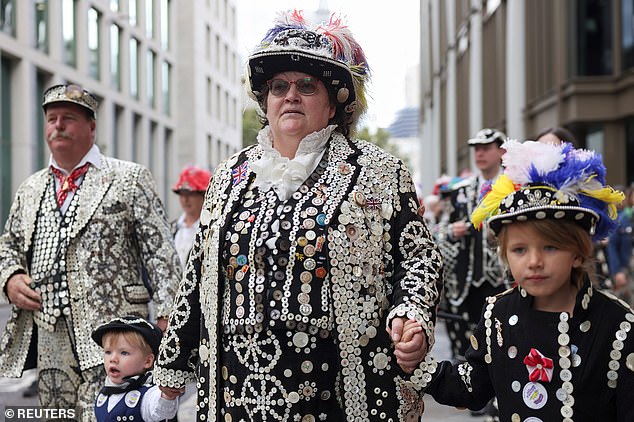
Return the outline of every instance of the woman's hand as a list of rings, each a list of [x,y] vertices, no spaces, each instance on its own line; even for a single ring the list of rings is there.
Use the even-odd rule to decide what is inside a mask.
[[[418,365],[424,358],[427,352],[427,348],[426,337],[420,324],[413,319],[399,318],[395,318],[392,322],[392,328],[387,330],[391,337],[395,348],[394,352],[397,362],[403,371],[410,374],[415,370]]]

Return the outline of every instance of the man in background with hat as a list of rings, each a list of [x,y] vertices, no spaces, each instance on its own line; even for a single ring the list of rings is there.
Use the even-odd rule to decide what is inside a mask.
[[[503,291],[505,287],[503,273],[495,249],[490,243],[489,236],[486,230],[476,232],[468,221],[480,198],[502,172],[501,159],[504,151],[501,147],[507,136],[497,129],[486,128],[479,131],[474,138],[468,140],[468,144],[474,151],[475,164],[479,172],[452,186],[448,193],[449,199],[439,225],[439,245],[445,261],[445,278],[444,301],[451,318],[446,323],[452,345],[452,352],[455,360],[463,360],[473,329],[479,320],[482,307],[487,297]]]
[[[25,369],[38,367],[40,405],[50,408],[76,408],[80,420],[94,420],[93,403],[104,379],[101,350],[91,339],[91,332],[98,325],[120,315],[132,314],[148,318],[150,313],[149,302],[153,299],[154,313],[164,328],[180,276],[180,268],[165,213],[149,171],[140,165],[103,156],[95,143],[97,99],[78,85],[51,86],[43,95],[46,141],[51,152],[49,167],[32,175],[19,187],[0,241],[0,294],[13,305],[12,314],[0,341],[0,376],[20,377]],[[147,274],[149,287],[144,286],[140,272]]]
[[[172,189],[179,197],[179,201],[183,212],[178,219],[172,222],[172,230],[174,237],[176,247],[183,269],[184,269],[187,262],[187,258],[192,247],[198,226],[204,200],[205,193],[209,184],[211,178],[211,174],[208,170],[193,166],[187,166],[181,173],[177,182]]]

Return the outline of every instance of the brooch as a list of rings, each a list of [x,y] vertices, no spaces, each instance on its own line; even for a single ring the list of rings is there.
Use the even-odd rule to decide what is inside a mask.
[[[524,358],[523,362],[526,366],[529,373],[529,381],[534,382],[538,381],[545,382],[551,382],[553,371],[553,363],[552,359],[546,357],[540,352],[537,349],[531,348],[529,354]]]

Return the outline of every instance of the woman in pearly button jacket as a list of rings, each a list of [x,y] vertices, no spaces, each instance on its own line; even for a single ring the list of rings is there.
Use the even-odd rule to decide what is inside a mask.
[[[365,87],[369,74],[363,51],[336,15],[327,23],[309,30],[300,11],[282,13],[249,58],[246,77],[251,95],[261,108],[264,126],[258,134],[258,143],[238,153],[218,166],[206,195],[201,223],[161,348],[155,373],[158,385],[179,389],[196,376],[199,420],[365,421],[414,420],[422,413],[422,401],[411,375],[434,340],[435,311],[441,286],[441,258],[422,219],[409,171],[402,162],[370,143],[350,138],[360,115],[366,110]],[[409,342],[400,341],[403,324],[410,319],[417,322],[417,335]]]

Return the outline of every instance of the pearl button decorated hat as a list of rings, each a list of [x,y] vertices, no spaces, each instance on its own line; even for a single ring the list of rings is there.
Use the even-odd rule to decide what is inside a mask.
[[[492,185],[489,191],[485,192],[478,206],[471,215],[471,222],[478,229],[486,222],[491,230],[497,235],[505,224],[521,221],[547,219],[568,220],[580,225],[596,240],[604,239],[615,228],[616,207],[624,198],[624,194],[607,185],[605,181],[606,171],[600,154],[593,151],[573,148],[568,142],[558,145],[527,141],[508,140],[502,146],[506,151],[502,158],[504,172]]]

